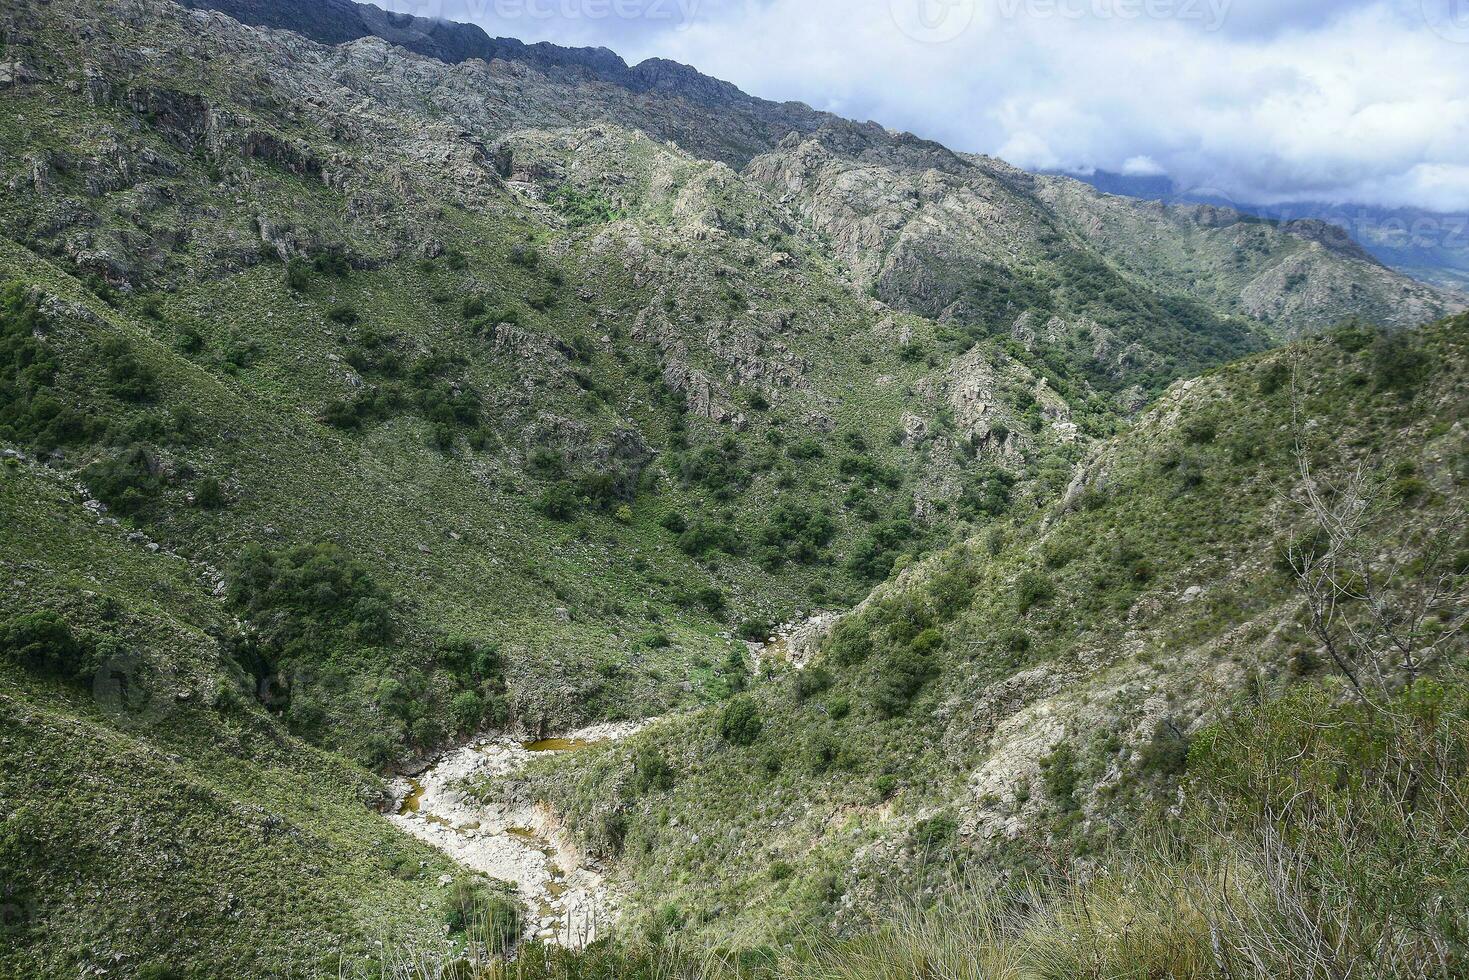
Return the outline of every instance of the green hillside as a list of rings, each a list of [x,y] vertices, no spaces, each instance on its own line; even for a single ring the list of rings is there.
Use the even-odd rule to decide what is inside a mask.
[[[677,909],[677,928],[737,945],[790,939],[823,922],[848,931],[948,880],[954,872],[1046,871],[1059,859],[1090,867],[1127,848],[1140,818],[1174,800],[1201,732],[1250,701],[1272,700],[1301,685],[1340,691],[1346,681],[1315,636],[1288,558],[1315,524],[1300,504],[1302,455],[1322,488],[1364,466],[1383,490],[1367,546],[1399,561],[1384,593],[1410,608],[1420,582],[1448,575],[1423,624],[1420,644],[1443,638],[1437,658],[1422,669],[1451,676],[1462,667],[1466,534],[1465,360],[1469,321],[1462,317],[1392,337],[1354,328],[1233,364],[1174,387],[1134,426],[1093,454],[1062,498],[1038,508],[1019,506],[968,541],[905,570],[838,625],[813,665],[798,673],[779,669],[735,708],[704,711],[661,725],[629,745],[546,767],[527,787],[577,818],[584,840],[617,854],[650,910]],[[649,792],[641,771],[669,768],[662,791]]]
[[[1465,560],[1466,319],[1398,330],[1358,321],[1270,350],[1358,312],[1396,329],[1452,309],[1451,299],[1293,229],[1163,215],[906,136],[771,104],[729,88],[635,88],[566,60],[435,61],[358,31],[355,41],[327,46],[290,32],[247,28],[206,3],[22,0],[0,12],[7,58],[0,102],[0,976],[473,976],[486,972],[459,960],[477,914],[505,935],[522,925],[516,899],[383,818],[421,768],[477,736],[535,740],[584,725],[658,718],[642,735],[546,759],[468,788],[485,802],[537,809],[627,899],[619,930],[582,957],[527,944],[516,970],[581,976],[697,971],[705,949],[740,954],[729,969],[790,975],[859,969],[863,938],[920,922],[985,924],[1007,889],[1094,875],[1103,890],[1138,853],[1137,827],[1165,827],[1156,840],[1197,832],[1200,800],[1225,799],[1251,832],[1254,745],[1282,752],[1295,730],[1270,713],[1302,703],[1310,720],[1367,727],[1289,571],[1319,538],[1301,502],[1303,460],[1329,484],[1362,467],[1383,491],[1361,547],[1434,657],[1381,676],[1351,675],[1435,733],[1456,733]],[[796,623],[837,623],[802,670],[764,642]],[[1406,867],[1459,894],[1459,852]],[[1412,605],[1412,582],[1438,581],[1424,608]]]

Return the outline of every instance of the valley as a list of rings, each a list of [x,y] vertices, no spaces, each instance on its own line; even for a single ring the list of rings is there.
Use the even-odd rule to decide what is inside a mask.
[[[1457,976],[1469,963],[1465,665],[1469,591],[1469,322],[1464,295],[1395,273],[1315,220],[1273,222],[1213,205],[1139,201],[800,104],[766,102],[682,65],[518,41],[336,0],[13,0],[0,15],[0,978],[664,978]]]

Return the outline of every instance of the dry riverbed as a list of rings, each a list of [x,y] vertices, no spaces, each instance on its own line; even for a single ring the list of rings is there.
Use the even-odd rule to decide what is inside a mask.
[[[393,786],[398,804],[389,819],[404,830],[438,848],[469,869],[515,885],[528,914],[527,935],[569,947],[584,947],[615,922],[620,912],[619,900],[600,872],[590,865],[561,826],[558,816],[545,807],[476,802],[462,792],[463,780],[509,776],[545,753],[568,752],[625,738],[647,726],[645,722],[600,724],[554,739],[526,743],[507,736],[488,736],[444,755],[416,777],[396,780]]]

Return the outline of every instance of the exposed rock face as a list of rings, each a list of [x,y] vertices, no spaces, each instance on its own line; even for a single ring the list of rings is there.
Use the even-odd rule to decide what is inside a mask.
[[[184,0],[185,6],[222,12],[245,24],[289,30],[326,45],[392,45],[452,65],[474,65],[522,79],[537,87],[536,79],[575,91],[559,103],[560,123],[609,118],[675,142],[700,155],[739,167],[792,131],[809,132],[835,117],[799,103],[776,103],[748,96],[732,84],[703,75],[689,66],[654,58],[632,67],[607,48],[567,48],[545,43],[527,44],[514,38],[492,38],[475,25],[396,13],[348,0],[318,0],[309,4],[290,0]]]
[[[749,175],[778,193],[826,235],[858,281],[888,303],[945,321],[1003,326],[1039,299],[1036,289],[1051,293],[1051,302],[1074,307],[1057,325],[1082,330],[1086,306],[1066,297],[1065,280],[1032,282],[1035,270],[1055,261],[1090,276],[1105,269],[1142,288],[1195,298],[1218,309],[1242,314],[1294,333],[1322,327],[1365,309],[1388,324],[1415,324],[1456,308],[1459,300],[1384,268],[1347,240],[1343,232],[1320,222],[1266,223],[1214,206],[1174,207],[1104,195],[1070,178],[1033,176],[989,157],[954,154],[935,144],[851,123],[834,123],[808,135],[793,134],[748,166]],[[1089,325],[1095,358],[1117,374],[1151,369],[1128,362],[1137,352],[1097,331],[1094,319]]]
[[[1317,220],[1268,222],[1215,205],[1166,205],[1104,194],[1071,178],[1036,177],[1037,194],[1062,224],[1101,250],[1111,262],[1162,288],[1261,320],[1289,337],[1328,327],[1353,314],[1397,327],[1415,325],[1463,307],[1463,298],[1419,283],[1383,266],[1364,252],[1342,228]]]
[[[680,341],[669,353],[663,376],[670,388],[684,395],[690,412],[699,417],[740,429],[745,427],[746,421],[743,415],[739,413],[724,390],[704,372],[689,365],[686,347]]]

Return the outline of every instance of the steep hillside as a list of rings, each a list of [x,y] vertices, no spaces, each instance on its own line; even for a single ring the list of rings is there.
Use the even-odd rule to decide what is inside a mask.
[[[1196,734],[1251,699],[1270,698],[1299,684],[1344,684],[1310,625],[1286,559],[1312,532],[1299,462],[1308,458],[1318,493],[1360,469],[1375,474],[1383,495],[1364,547],[1378,569],[1399,569],[1386,595],[1412,610],[1417,580],[1448,574],[1417,641],[1451,637],[1427,671],[1450,673],[1463,666],[1464,640],[1453,633],[1469,610],[1469,524],[1465,523],[1468,318],[1394,336],[1351,330],[1243,361],[1173,387],[1133,428],[1097,450],[1062,499],[1038,509],[1019,508],[964,544],[905,570],[837,625],[811,664],[797,671],[775,658],[747,699],[660,725],[630,744],[547,765],[515,792],[550,801],[573,816],[587,844],[618,856],[644,907],[668,912],[651,924],[739,946],[791,940],[817,923],[855,931],[961,870],[984,876],[1010,870],[1085,867],[1129,842],[1141,816],[1174,800]]]
[[[1463,301],[1386,269],[1357,248],[1339,246],[1318,222],[1270,223],[1219,208],[1162,206],[1099,193],[1074,179],[1030,175],[991,158],[961,155],[910,136],[893,136],[874,125],[833,124],[805,137],[793,135],[749,166],[751,177],[771,187],[812,222],[858,281],[888,303],[932,317],[968,336],[1008,332],[1042,350],[1057,364],[1106,389],[1141,383],[1145,389],[1259,345],[1260,339],[1220,314],[1248,317],[1276,337],[1308,333],[1356,316],[1395,326],[1412,326],[1460,307]]]
[[[373,38],[449,64],[477,61],[490,73],[511,84],[543,87],[541,111],[548,111],[553,101],[566,121],[613,120],[675,142],[696,155],[740,167],[791,132],[809,132],[834,117],[799,103],[776,103],[749,96],[730,84],[704,75],[688,66],[655,57],[632,67],[607,48],[567,48],[545,43],[528,44],[512,38],[489,38],[479,26],[385,11],[371,5],[342,0],[303,3],[299,0],[186,0],[185,7],[219,11],[244,24],[288,30],[330,46]],[[547,81],[561,90],[559,98],[543,91]]]
[[[1380,264],[1338,228],[1312,218],[1282,222],[1259,219],[1237,210],[1205,204],[1154,205],[1100,193],[1080,182],[1062,177],[1039,178],[1038,194],[1067,226],[1101,249],[1110,259],[1142,279],[1275,326],[1282,335],[1297,336],[1318,331],[1352,317],[1393,326],[1414,326],[1463,306],[1463,299],[1412,280]]]
[[[5,528],[0,568],[10,586],[0,596],[0,774],[0,976],[17,977],[97,975],[112,970],[131,977],[150,962],[189,964],[215,975],[336,974],[339,964],[379,954],[383,938],[435,948],[442,937],[443,875],[460,875],[447,859],[393,831],[370,808],[382,790],[373,776],[302,743],[257,704],[255,684],[236,667],[223,641],[230,631],[228,611],[211,592],[212,570],[168,551],[109,517],[98,517],[73,482],[8,451],[0,470],[0,515]]]

